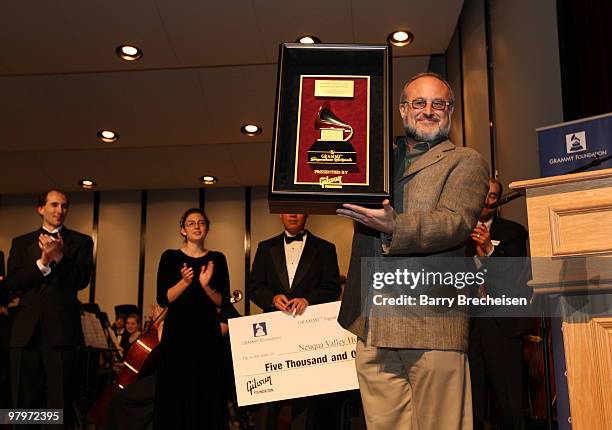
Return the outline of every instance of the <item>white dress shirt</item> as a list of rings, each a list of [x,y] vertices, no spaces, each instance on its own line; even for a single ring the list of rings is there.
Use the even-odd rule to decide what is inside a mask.
[[[303,236],[302,241],[297,240],[287,245],[283,237],[284,248],[287,270],[289,281],[289,286],[291,289],[295,275],[307,238],[307,234],[305,231]],[[291,237],[295,236],[286,231],[285,230],[285,235]]]

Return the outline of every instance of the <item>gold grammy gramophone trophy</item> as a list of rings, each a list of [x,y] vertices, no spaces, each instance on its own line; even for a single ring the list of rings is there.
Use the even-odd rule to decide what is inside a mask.
[[[357,163],[357,154],[350,141],[354,131],[352,127],[337,117],[332,111],[328,102],[325,102],[319,109],[314,126],[316,129],[321,131],[321,137],[315,141],[308,151],[308,164],[316,164],[350,165]]]

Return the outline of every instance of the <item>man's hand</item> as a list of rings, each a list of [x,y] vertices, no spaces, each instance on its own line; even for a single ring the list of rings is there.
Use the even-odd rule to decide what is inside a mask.
[[[393,234],[396,224],[396,212],[390,204],[389,200],[385,199],[382,204],[384,208],[380,209],[373,209],[351,204],[342,204],[343,207],[336,210],[337,215],[345,217],[361,223],[370,228],[389,234]]]
[[[477,225],[473,230],[470,235],[470,236],[476,245],[476,252],[477,256],[481,257],[485,256],[489,254],[493,251],[493,246],[491,240],[490,233],[485,225]]]
[[[302,315],[304,311],[305,311],[309,304],[309,302],[304,298],[295,298],[291,300],[290,300],[287,307],[287,312],[293,312],[298,315]]]
[[[290,302],[286,296],[282,294],[279,294],[274,296],[273,300],[273,304],[276,308],[277,309],[281,311],[287,311],[287,308]]]
[[[64,244],[61,235],[58,234],[57,238],[44,234],[39,234],[39,247],[42,251],[41,258],[41,263],[44,265],[48,265],[52,261],[59,265],[63,257],[63,248]]]

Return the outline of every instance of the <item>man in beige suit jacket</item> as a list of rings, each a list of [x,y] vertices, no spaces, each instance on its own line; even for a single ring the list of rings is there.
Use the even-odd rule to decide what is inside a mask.
[[[399,110],[402,117],[407,139],[394,149],[395,176],[394,205],[385,199],[382,209],[372,209],[346,204],[336,212],[356,221],[347,283],[338,320],[341,325],[358,336],[356,364],[368,430],[407,429],[472,429],[470,384],[467,354],[469,319],[467,314],[459,312],[434,315],[425,307],[414,306],[404,315],[382,315],[372,309],[371,291],[362,288],[361,271],[362,257],[464,257],[466,240],[477,221],[488,189],[489,168],[481,156],[471,149],[456,146],[447,140],[453,111],[454,97],[449,84],[438,75],[428,73],[414,76],[403,88]]]

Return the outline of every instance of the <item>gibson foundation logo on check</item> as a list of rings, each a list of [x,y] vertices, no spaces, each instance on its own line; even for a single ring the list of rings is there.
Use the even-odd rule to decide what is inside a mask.
[[[340,301],[308,307],[304,315],[296,316],[281,312],[276,312],[233,319],[229,320],[230,337],[238,402],[239,406],[355,389],[358,387],[354,364],[356,340],[356,336],[340,327],[336,320],[340,306]]]

